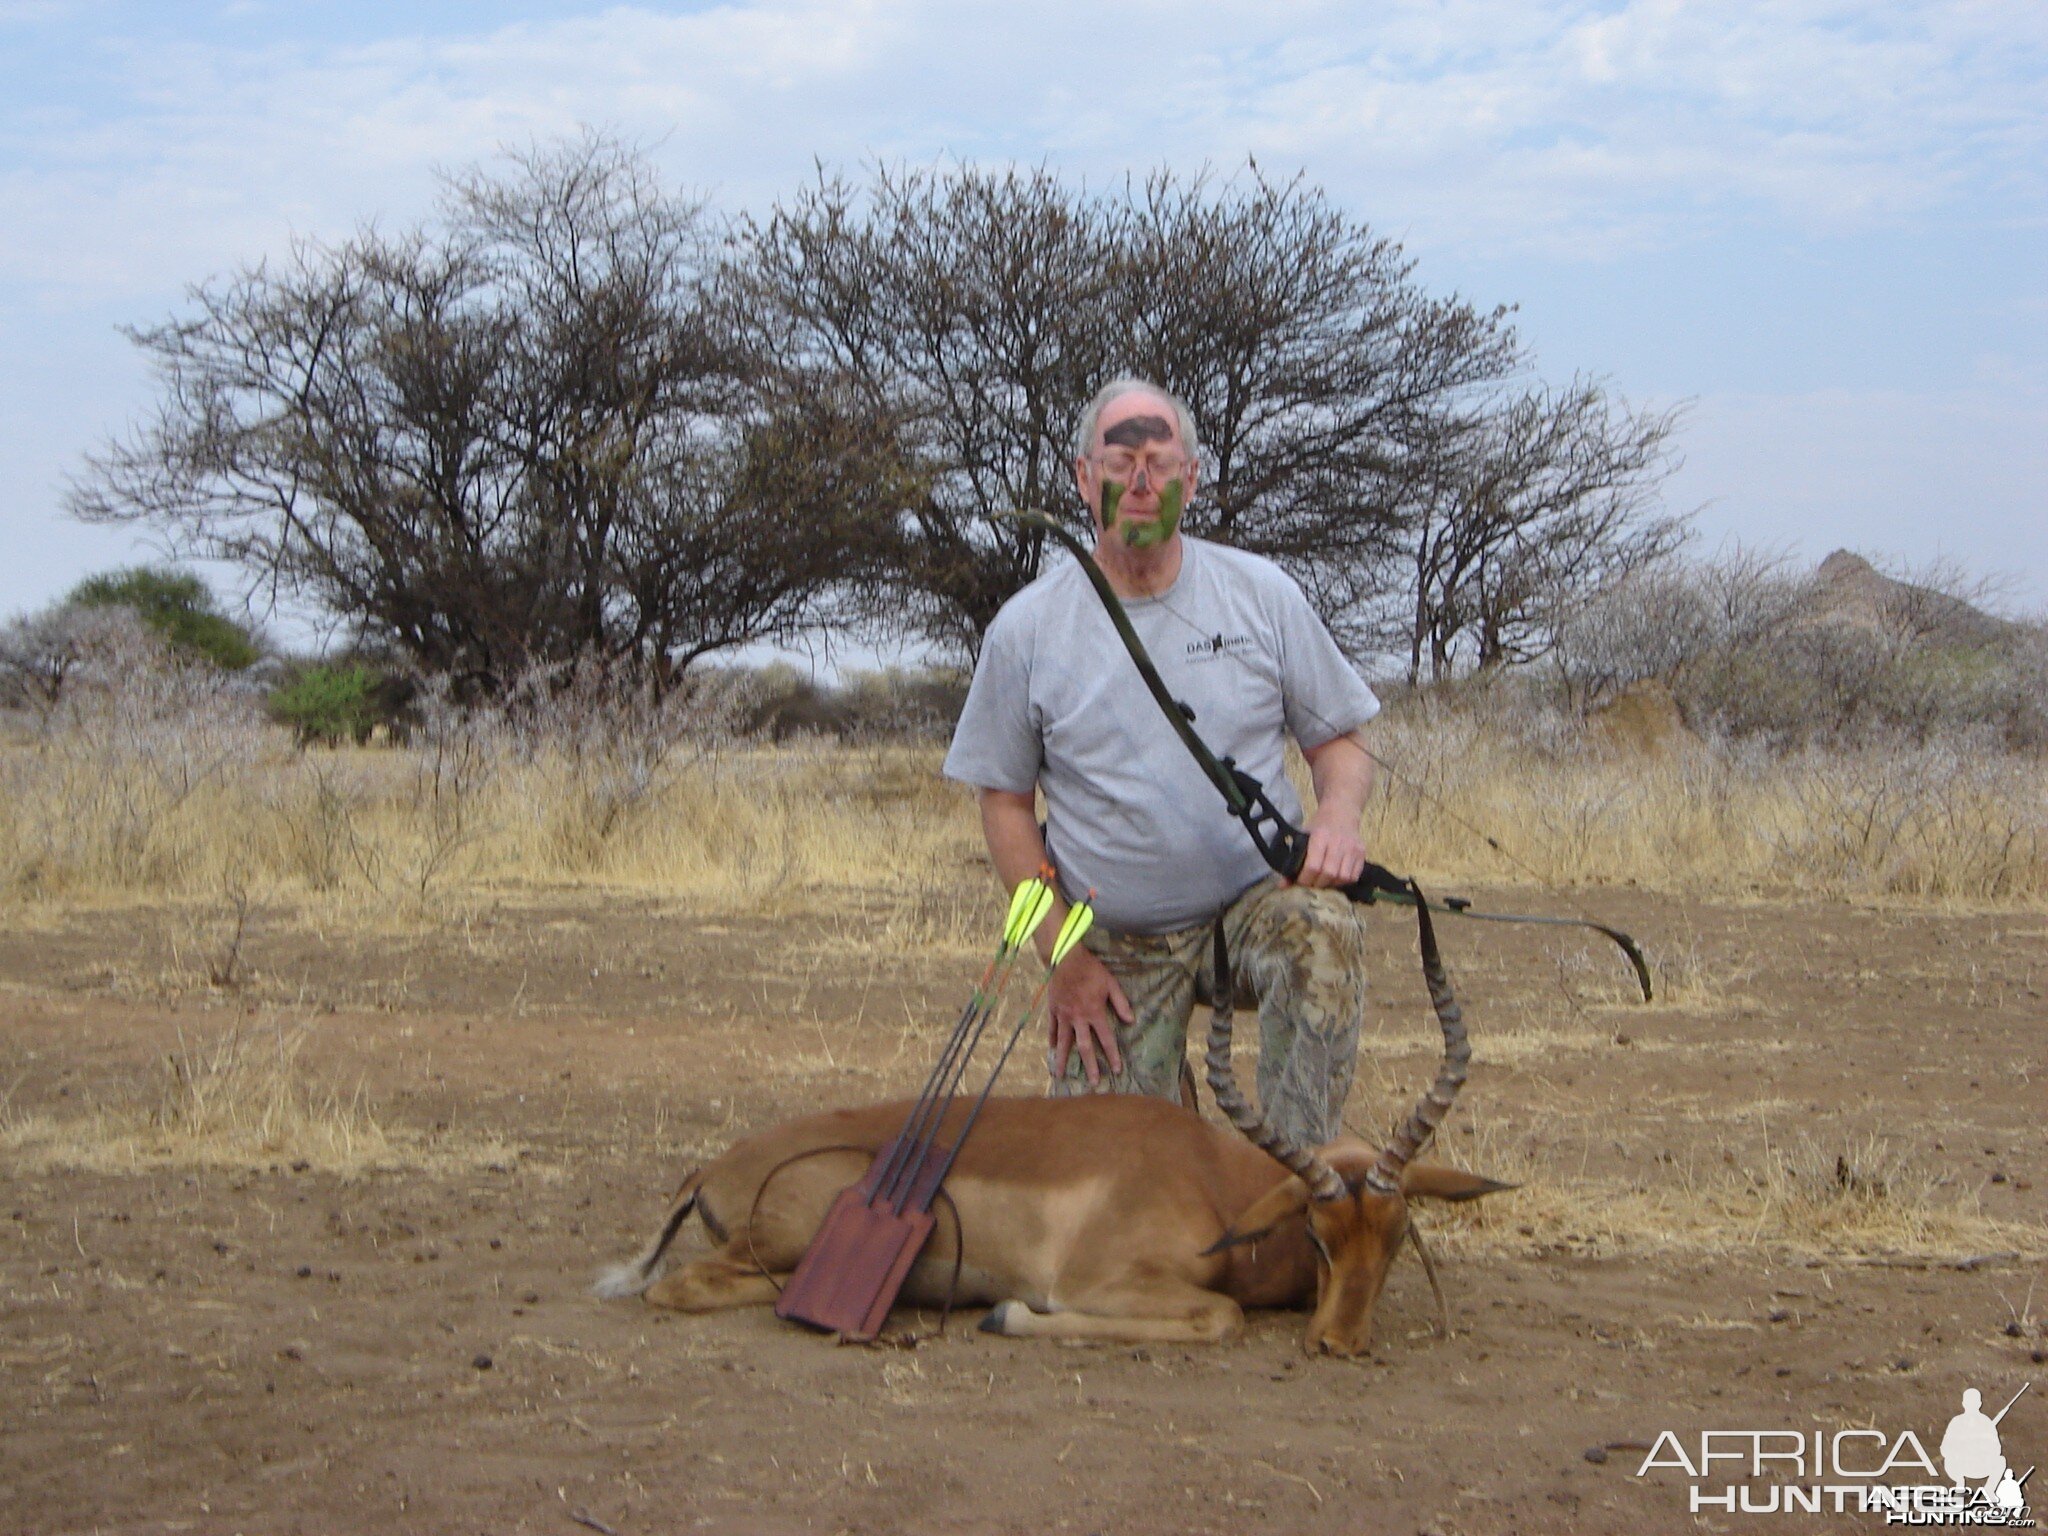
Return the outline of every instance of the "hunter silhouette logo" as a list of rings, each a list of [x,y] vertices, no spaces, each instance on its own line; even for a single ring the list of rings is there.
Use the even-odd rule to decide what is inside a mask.
[[[1695,1515],[1710,1509],[1730,1514],[1819,1513],[1883,1514],[1886,1525],[2033,1527],[2024,1491],[2035,1470],[2014,1471],[1998,1426],[2033,1383],[2024,1383],[1995,1415],[1983,1412],[1983,1396],[1974,1386],[1961,1393],[1961,1410],[1950,1418],[1938,1444],[1939,1467],[1912,1428],[1893,1434],[1873,1427],[1833,1431],[1705,1430],[1691,1444],[1670,1429],[1660,1433],[1636,1474],[1639,1478],[1660,1470],[1681,1472],[1689,1481],[1689,1511]]]
[[[1962,1394],[1962,1412],[1951,1419],[1941,1441],[1940,1449],[1944,1470],[1958,1487],[1976,1481],[1987,1495],[2001,1487],[2008,1470],[2002,1450],[1997,1424],[2032,1383],[2027,1383],[1995,1418],[1981,1412],[1981,1394],[1974,1386]]]
[[[1219,632],[1185,644],[1185,653],[1190,659],[1200,661],[1249,649],[1255,644],[1249,635],[1226,636]]]

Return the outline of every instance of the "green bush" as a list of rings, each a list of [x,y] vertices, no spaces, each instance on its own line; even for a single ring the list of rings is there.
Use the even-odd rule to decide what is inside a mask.
[[[274,719],[293,728],[302,744],[364,744],[382,717],[379,676],[368,666],[352,663],[336,666],[317,665],[309,668],[271,694],[268,707]]]
[[[199,576],[172,568],[143,566],[88,577],[72,591],[66,602],[84,608],[126,607],[133,610],[146,626],[177,650],[205,660],[225,671],[243,671],[259,659],[262,652],[249,631],[220,612],[214,596]]]

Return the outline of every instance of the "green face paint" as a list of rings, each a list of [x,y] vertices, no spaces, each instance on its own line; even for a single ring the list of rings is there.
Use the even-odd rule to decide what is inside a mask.
[[[1123,483],[1112,480],[1104,480],[1101,493],[1101,526],[1106,531],[1115,526],[1118,509],[1125,490]]]
[[[1160,506],[1156,518],[1133,526],[1125,533],[1125,541],[1133,549],[1150,549],[1170,539],[1176,531],[1185,503],[1185,482],[1177,478],[1168,483],[1160,495]]]

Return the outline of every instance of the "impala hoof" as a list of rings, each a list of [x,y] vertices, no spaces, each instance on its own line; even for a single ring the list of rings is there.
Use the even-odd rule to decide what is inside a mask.
[[[1009,1330],[1007,1325],[1012,1309],[1023,1305],[1015,1300],[1008,1300],[998,1304],[992,1308],[978,1325],[978,1331],[998,1335],[1008,1335]]]

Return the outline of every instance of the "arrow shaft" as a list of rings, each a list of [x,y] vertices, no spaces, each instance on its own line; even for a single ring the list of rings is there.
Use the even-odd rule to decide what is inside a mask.
[[[1047,995],[1057,966],[1069,951],[1080,942],[1094,920],[1093,902],[1096,892],[1091,888],[1086,899],[1071,909],[1055,941],[1044,976],[1012,1030],[982,1090],[968,1114],[960,1132],[948,1150],[932,1186],[935,1190],[943,1181],[969,1136],[1026,1026],[1035,1018]]]
[[[897,1197],[906,1177],[913,1181],[954,1090],[947,1082],[956,1084],[1007,982],[1018,954],[1051,909],[1053,871],[1045,864],[1037,875],[1024,881],[1013,892],[998,945],[924,1083],[887,1160],[874,1175],[869,1189],[890,1192]]]
[[[868,1187],[899,1207],[919,1185],[919,1171],[939,1135],[945,1114],[964,1077],[966,1066],[996,1010],[1019,955],[1053,908],[1055,874],[1050,864],[1042,864],[1037,875],[1020,883],[1012,895],[999,947],[915,1101],[889,1157]]]
[[[978,992],[960,1019],[911,1111],[895,1149],[875,1187],[893,1202],[905,1196],[918,1168],[929,1151],[967,1063],[999,1001],[1022,946],[1008,950],[998,966],[992,988]]]

